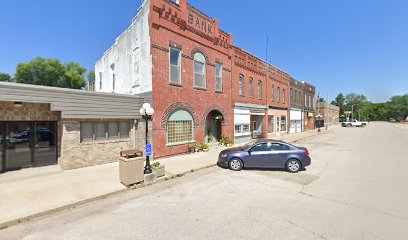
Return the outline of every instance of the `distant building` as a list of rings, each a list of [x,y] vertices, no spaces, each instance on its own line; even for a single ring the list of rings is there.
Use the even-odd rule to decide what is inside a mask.
[[[316,96],[315,98],[316,93],[315,86],[312,85],[305,82],[303,82],[303,92],[304,100],[303,104],[304,108],[304,130],[311,130],[315,129],[315,117],[318,115],[315,113],[316,109]]]
[[[340,108],[337,106],[333,105],[323,102],[319,102],[319,112],[322,117],[321,119],[323,119],[325,123],[326,124],[331,125],[335,125],[339,124],[340,121],[339,116],[340,112]]]
[[[305,121],[304,122],[305,117],[304,112],[304,97],[303,91],[304,85],[302,82],[298,81],[293,78],[291,78],[290,83],[290,99],[289,122],[290,128],[289,132],[292,133],[298,133],[304,131]]]

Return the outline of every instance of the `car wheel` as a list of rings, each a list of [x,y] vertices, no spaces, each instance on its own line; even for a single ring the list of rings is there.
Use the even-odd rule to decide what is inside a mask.
[[[243,164],[242,160],[237,158],[234,158],[229,161],[229,168],[234,171],[238,171],[242,170],[243,166]]]
[[[348,127],[351,127],[353,125],[349,124],[348,123]]]
[[[301,163],[296,159],[292,159],[287,162],[286,167],[287,171],[291,172],[292,173],[297,173],[301,168]]]
[[[366,124],[362,124],[362,127],[366,127]]]

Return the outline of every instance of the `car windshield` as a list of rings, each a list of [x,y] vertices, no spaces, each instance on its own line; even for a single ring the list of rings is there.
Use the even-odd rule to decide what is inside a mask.
[[[256,140],[253,140],[251,141],[246,144],[242,146],[242,149],[247,149],[255,145],[257,142]]]

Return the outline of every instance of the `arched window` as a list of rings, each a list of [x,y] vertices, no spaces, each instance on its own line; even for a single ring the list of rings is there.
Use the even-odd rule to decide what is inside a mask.
[[[240,96],[244,96],[244,77],[245,76],[241,75],[239,77],[239,94]]]
[[[201,53],[198,52],[194,54],[194,71],[195,75],[194,80],[194,86],[197,87],[202,88],[206,88],[206,61],[205,56]]]
[[[258,83],[258,99],[262,99],[262,81],[259,80]]]
[[[190,113],[184,110],[178,110],[171,115],[167,123],[167,145],[176,145],[189,143],[194,140],[194,136],[193,129],[194,127],[193,118]]]
[[[249,80],[249,93],[250,97],[251,97],[255,96],[253,94],[253,80],[251,77]]]
[[[282,99],[283,105],[285,103],[286,99],[285,100],[286,96],[286,92],[284,88],[282,91]]]
[[[272,101],[275,101],[275,88],[273,84],[272,86],[272,94],[271,92],[272,96]]]

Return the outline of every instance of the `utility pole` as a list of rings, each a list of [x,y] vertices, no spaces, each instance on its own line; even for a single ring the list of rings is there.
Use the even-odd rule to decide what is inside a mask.
[[[329,94],[327,91],[327,95],[326,110],[326,115],[325,113],[326,117],[325,115],[326,121],[326,130],[328,130],[329,118]]]
[[[352,106],[352,110],[351,117],[352,115],[351,121],[352,121],[354,117],[353,113],[354,109],[354,103]]]
[[[266,63],[268,63],[268,51],[269,45],[268,47],[269,43],[269,35],[267,35],[267,39],[266,50]]]

